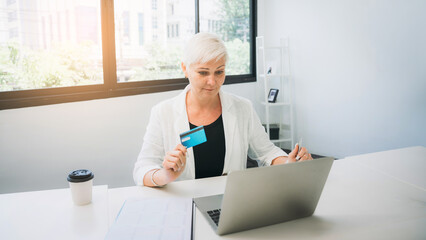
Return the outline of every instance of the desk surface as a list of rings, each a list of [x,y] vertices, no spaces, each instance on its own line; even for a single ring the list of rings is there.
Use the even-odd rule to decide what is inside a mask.
[[[426,168],[426,147],[417,146],[417,147],[404,148],[400,149],[353,156],[345,158],[345,161],[351,161],[387,175],[405,183],[414,185],[426,191],[426,176],[425,172]]]
[[[354,163],[350,161],[339,160],[334,163],[316,211],[312,217],[301,219],[219,237],[213,231],[197,209],[195,239],[301,239],[426,239],[426,196],[426,192],[393,178],[380,174],[374,170]],[[134,198],[172,196],[196,197],[223,193],[226,180],[226,176],[208,179],[175,182],[162,189],[156,189],[141,187],[134,187],[114,189],[109,189],[110,209],[110,220],[116,216],[122,204],[127,197]]]
[[[311,217],[219,237],[213,231],[197,209],[195,239],[312,239],[426,239],[426,192],[424,188],[423,164],[426,159],[426,148],[422,147],[410,148],[350,157],[335,162],[331,170],[316,211]],[[0,194],[0,239],[103,239],[125,200],[131,198],[162,197],[176,196],[189,197],[198,197],[224,193],[226,177],[213,178],[176,182],[172,183],[162,189],[137,186],[111,189],[107,190],[107,186],[98,186],[94,187],[92,204],[80,207],[72,204],[69,188],[65,189],[9,194]]]
[[[0,194],[0,239],[103,239],[108,229],[108,220],[107,185],[97,186],[93,187],[92,203],[84,206],[77,206],[73,204],[71,197],[70,189],[60,189],[9,194]]]

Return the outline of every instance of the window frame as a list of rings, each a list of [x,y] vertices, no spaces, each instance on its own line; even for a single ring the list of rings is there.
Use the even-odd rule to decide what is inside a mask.
[[[114,16],[114,0],[100,0],[101,22],[102,45],[103,77],[104,83],[91,85],[60,87],[40,89],[35,89],[0,92],[0,110],[64,103],[127,96],[151,93],[170,91],[184,89],[189,80],[183,78],[177,79],[168,79],[144,81],[126,82],[117,82],[115,39]],[[237,75],[226,76],[224,85],[231,84],[252,82],[256,82],[255,45],[255,38],[257,34],[257,0],[249,0],[250,8],[250,16],[249,23],[251,24],[250,33],[251,44],[250,51],[250,56],[251,74]],[[195,0],[195,26],[196,32],[199,32],[199,0]]]

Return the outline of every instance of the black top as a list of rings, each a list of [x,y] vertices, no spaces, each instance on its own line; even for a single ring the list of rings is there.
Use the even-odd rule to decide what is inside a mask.
[[[217,120],[209,125],[204,126],[207,141],[197,146],[193,147],[195,166],[195,179],[218,176],[221,176],[223,171],[225,154],[225,140],[223,123],[222,114]],[[190,123],[190,129],[198,127]]]

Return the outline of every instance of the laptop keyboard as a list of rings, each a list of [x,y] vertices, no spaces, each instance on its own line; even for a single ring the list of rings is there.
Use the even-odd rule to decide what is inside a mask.
[[[216,225],[217,226],[218,226],[220,215],[221,209],[214,209],[216,210],[207,211],[207,212]]]

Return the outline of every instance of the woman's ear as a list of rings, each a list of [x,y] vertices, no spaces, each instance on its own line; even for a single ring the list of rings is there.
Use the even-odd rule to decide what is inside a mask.
[[[181,62],[181,68],[185,75],[185,78],[188,78],[187,69],[186,64],[185,66],[184,62]]]

